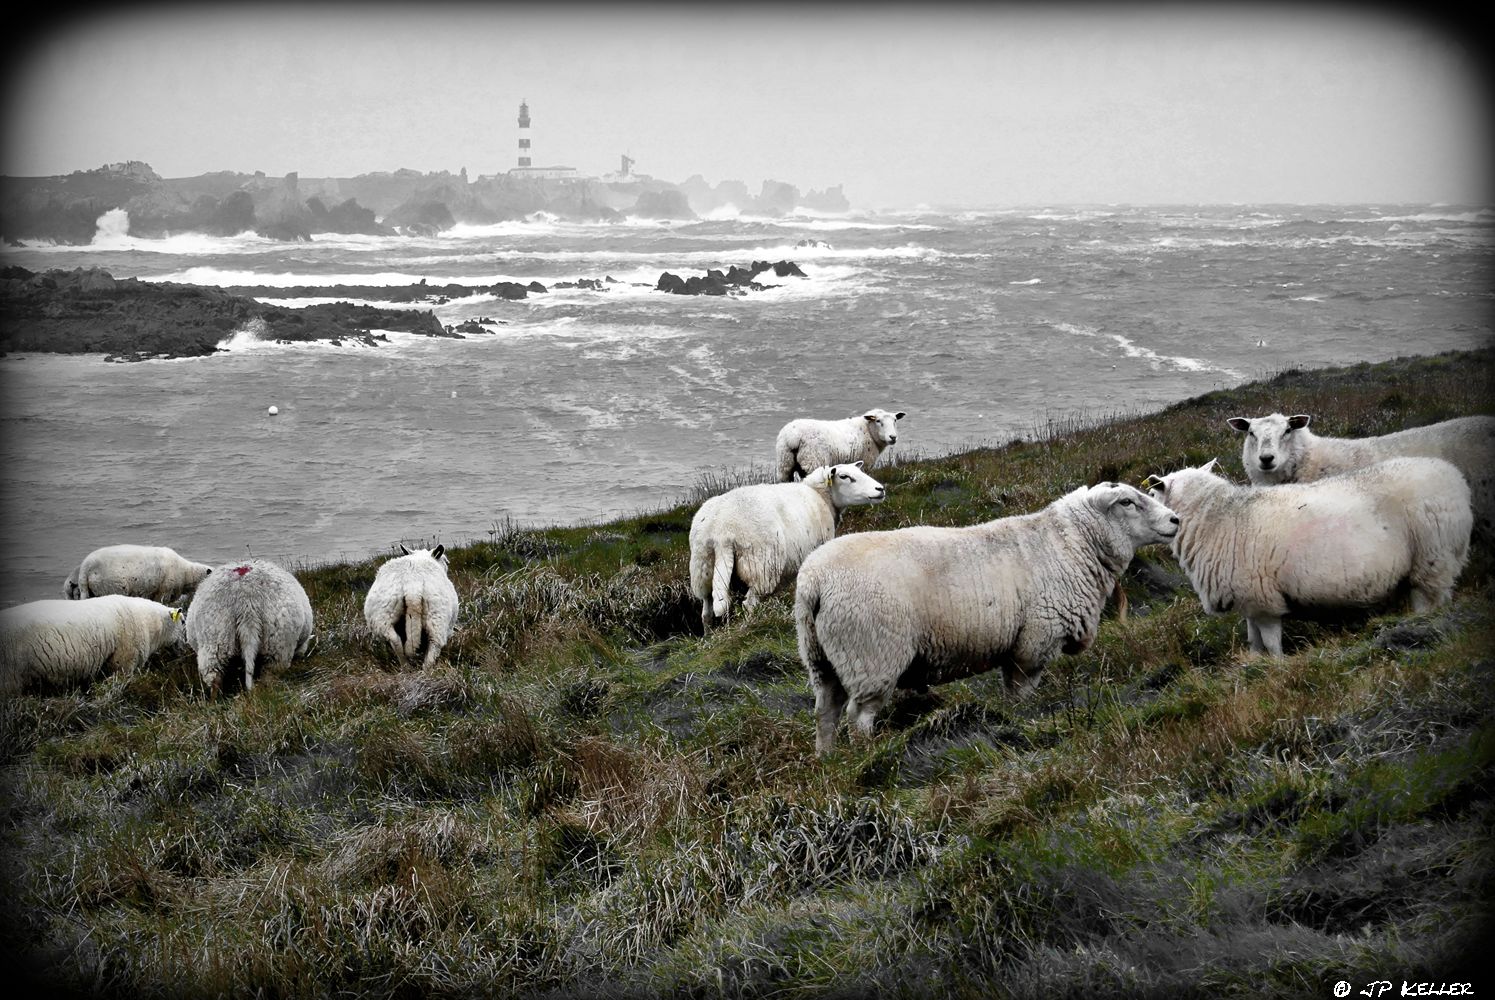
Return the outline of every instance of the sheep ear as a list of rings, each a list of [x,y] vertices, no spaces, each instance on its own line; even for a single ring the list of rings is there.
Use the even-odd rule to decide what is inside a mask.
[[[1202,471],[1209,472],[1214,470],[1218,463],[1218,458],[1213,458],[1202,467]]]
[[[904,411],[899,411],[894,414],[895,420],[900,420],[907,415]]]
[[[444,553],[444,545],[438,544],[431,552],[433,559],[440,559]]]
[[[867,413],[863,415],[865,420],[872,422],[876,422],[878,419],[877,415],[873,413]]]
[[[852,464],[854,464],[856,468],[860,469],[864,467],[864,460],[859,460]]]
[[[1164,481],[1161,477],[1149,474],[1143,481],[1140,488],[1145,491],[1164,486]]]
[[[182,613],[180,609],[176,608],[171,608],[169,614],[170,619],[173,621],[180,621],[182,618]]]
[[[1305,414],[1299,414],[1288,417],[1287,424],[1290,429],[1300,429],[1308,426],[1311,421],[1311,415]]]
[[[1237,417],[1227,418],[1227,423],[1230,427],[1238,432],[1247,432],[1250,428],[1250,422],[1248,418]]]
[[[410,555],[410,550],[402,543],[398,544],[403,555]]]

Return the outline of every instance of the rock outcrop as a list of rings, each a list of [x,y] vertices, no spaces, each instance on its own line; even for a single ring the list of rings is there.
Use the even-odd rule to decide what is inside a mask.
[[[756,280],[761,274],[771,271],[776,277],[809,277],[794,262],[782,261],[771,264],[765,261],[756,261],[748,268],[740,268],[734,265],[726,272],[714,269],[708,270],[705,275],[698,275],[684,278],[670,272],[663,272],[655,285],[655,290],[684,295],[715,295],[744,294],[750,290],[763,290],[766,286]]]
[[[373,330],[392,330],[431,336],[450,336],[432,312],[388,309],[345,302],[327,303],[292,310],[212,287],[118,279],[97,268],[35,273],[17,266],[0,270],[0,350],[63,353],[102,353],[119,360],[209,355],[240,331],[253,330],[257,339],[295,342],[316,340],[376,342]]]

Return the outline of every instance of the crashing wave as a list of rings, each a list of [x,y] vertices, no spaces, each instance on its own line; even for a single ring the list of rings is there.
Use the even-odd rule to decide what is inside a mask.
[[[246,349],[264,341],[268,333],[267,326],[262,318],[255,317],[215,345],[217,350],[230,352]]]

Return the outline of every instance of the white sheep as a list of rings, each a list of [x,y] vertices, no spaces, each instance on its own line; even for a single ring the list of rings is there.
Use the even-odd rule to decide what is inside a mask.
[[[278,565],[258,558],[242,563],[231,563],[218,567],[199,587],[186,616],[186,639],[197,653],[198,669],[203,682],[214,695],[220,692],[225,666],[237,655],[244,663],[244,691],[252,691],[258,659],[263,656],[281,668],[309,650],[313,641],[313,614],[307,594],[295,577]]]
[[[42,600],[0,610],[0,694],[18,693],[32,680],[57,684],[93,679],[107,668],[128,673],[141,668],[152,655],[183,637],[182,611],[141,597],[111,595],[79,600]]]
[[[790,482],[796,474],[802,477],[817,467],[860,462],[869,470],[884,449],[897,442],[896,422],[906,415],[904,411],[893,412],[872,408],[863,414],[840,420],[825,420],[806,418],[791,420],[778,433],[775,446],[779,481]]]
[[[1171,547],[1208,614],[1236,611],[1245,616],[1250,650],[1281,656],[1281,618],[1295,609],[1373,607],[1384,603],[1404,582],[1410,583],[1412,609],[1423,610],[1446,601],[1467,557],[1472,524],[1469,488],[1461,473],[1447,461],[1431,458],[1399,458],[1310,483],[1286,484],[1263,490],[1235,484],[1213,472],[1215,462],[1148,479],[1152,494],[1178,512],[1183,524]]]
[[[861,732],[870,734],[876,713],[897,688],[919,688],[1002,668],[1007,689],[1018,697],[1030,691],[1053,656],[1080,652],[1094,642],[1104,601],[1139,546],[1168,541],[1178,529],[1178,517],[1164,505],[1132,487],[1114,482],[1074,490],[1036,513],[997,519],[969,527],[918,527],[846,535],[824,544],[807,558],[798,575],[795,614],[800,653],[816,696],[816,748],[822,754],[833,748],[838,722],[849,705]]]
[[[725,618],[731,608],[730,584],[734,577],[748,588],[743,607],[749,611],[795,575],[807,554],[834,537],[840,512],[848,506],[878,503],[886,496],[885,488],[864,471],[860,462],[816,468],[798,482],[762,484],[739,487],[705,501],[695,515],[690,528],[690,571],[692,594],[701,601],[703,629],[711,629],[715,619]]]
[[[191,591],[212,571],[210,566],[186,559],[169,547],[120,544],[99,548],[86,555],[80,565],[64,582],[64,598],[79,599],[116,594],[144,597],[162,603],[170,602]]]
[[[1228,426],[1243,434],[1242,461],[1248,480],[1257,485],[1309,482],[1361,468],[1393,457],[1429,457],[1447,460],[1463,473],[1469,483],[1476,522],[1483,531],[1495,533],[1495,416],[1475,416],[1458,418],[1379,436],[1358,439],[1316,436],[1309,428],[1312,415],[1275,413],[1257,418],[1231,417]]]
[[[381,564],[364,603],[364,615],[370,631],[388,640],[401,667],[405,668],[418,654],[424,634],[428,647],[421,667],[431,668],[450,638],[459,608],[457,592],[447,575],[444,546],[413,551],[401,545],[402,555]]]

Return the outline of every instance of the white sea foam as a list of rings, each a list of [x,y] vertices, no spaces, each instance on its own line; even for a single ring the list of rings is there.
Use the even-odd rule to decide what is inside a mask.
[[[312,297],[294,297],[286,298],[263,296],[254,297],[259,302],[292,309],[298,309],[310,306],[343,303],[359,306],[369,306],[392,311],[425,311],[482,305],[502,300],[499,296],[484,294],[475,294],[451,299],[439,305],[429,301],[418,301],[410,302],[352,298],[344,296]]]
[[[244,326],[235,331],[228,337],[218,342],[215,347],[221,351],[241,351],[249,349],[264,342],[264,338],[268,332],[265,322],[257,317],[252,319]]]
[[[194,266],[142,280],[220,286],[255,286],[278,287],[350,285],[381,286],[400,286],[414,284],[424,280],[433,285],[453,283],[474,283],[488,279],[441,277],[390,271],[362,273],[263,272],[265,271],[227,269],[210,266]]]
[[[563,235],[581,238],[606,235],[632,229],[666,229],[682,224],[675,220],[666,220],[629,216],[617,219],[589,221],[563,219],[549,212],[539,211],[517,220],[507,220],[490,224],[458,223],[443,231],[440,237],[453,240],[483,240],[496,238],[550,235]]]
[[[1463,211],[1435,211],[1393,215],[1376,215],[1367,219],[1358,219],[1349,221],[1400,222],[1443,222],[1488,223],[1495,222],[1495,210],[1484,208],[1475,210]]]
[[[138,237],[130,234],[128,213],[123,209],[112,209],[100,216],[94,239],[87,245],[44,243],[27,244],[26,250],[49,254],[133,251],[143,253],[170,255],[225,255],[261,253],[268,247],[279,247],[285,244],[247,232],[236,236],[220,237],[196,233],[187,233],[157,238]]]
[[[806,260],[848,262],[911,259],[933,261],[946,257],[969,258],[911,243],[896,247],[854,248],[797,247],[791,244],[747,247],[733,251],[711,250],[674,252],[570,250],[504,254],[493,262],[500,266],[570,264],[565,271],[551,269],[546,273],[535,273],[534,267],[524,267],[522,273],[505,269],[482,273],[434,273],[427,271],[336,272],[260,271],[199,265],[159,274],[142,276],[142,280],[211,286],[324,287],[339,285],[397,287],[425,282],[431,286],[465,285],[477,290],[504,280],[525,284],[538,280],[548,288],[557,282],[610,275],[621,281],[647,281],[652,285],[664,270],[682,274],[747,265],[755,260]],[[420,262],[475,265],[472,254],[419,258]]]
[[[1111,341],[1120,348],[1124,356],[1149,362],[1153,367],[1164,366],[1180,371],[1201,372],[1213,372],[1239,379],[1246,377],[1241,373],[1229,368],[1213,365],[1198,358],[1161,354],[1149,348],[1139,345],[1124,335],[1104,332],[1089,326],[1064,322],[1049,324],[1055,329],[1068,334]]]

